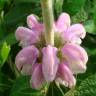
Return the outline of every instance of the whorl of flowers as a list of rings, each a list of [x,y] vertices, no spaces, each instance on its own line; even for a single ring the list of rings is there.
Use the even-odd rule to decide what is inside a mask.
[[[45,40],[44,33],[44,25],[43,23],[39,23],[35,16],[33,15],[29,15],[27,18],[27,22],[28,28],[24,27],[18,27],[15,34],[16,38],[20,43],[21,47],[22,45],[22,50],[17,54],[15,62],[16,66],[21,73],[27,75],[31,75],[31,78],[30,83],[32,87],[33,88],[37,89],[41,88],[44,83],[54,81],[64,85],[67,87],[71,88],[76,85],[76,80],[74,76],[74,74],[83,73],[86,71],[86,64],[88,60],[88,56],[85,50],[80,45],[82,42],[81,38],[82,39],[85,37],[86,33],[84,28],[82,24],[75,24],[71,25],[70,16],[66,13],[62,13],[56,22],[54,22],[55,37],[54,38],[54,46],[50,45],[46,45]]]

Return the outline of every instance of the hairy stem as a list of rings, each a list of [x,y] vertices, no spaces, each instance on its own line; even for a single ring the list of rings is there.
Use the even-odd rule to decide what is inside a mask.
[[[53,4],[52,5],[53,1],[51,0],[41,0],[42,13],[43,17],[44,24],[45,30],[45,37],[47,46],[49,43],[50,45],[54,45],[54,23],[53,10],[52,6]]]

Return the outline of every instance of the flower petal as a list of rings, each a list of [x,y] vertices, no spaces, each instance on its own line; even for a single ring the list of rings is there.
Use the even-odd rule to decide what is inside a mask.
[[[63,31],[62,38],[63,39],[67,42],[75,43],[80,44],[81,44],[81,39],[80,38],[84,39],[83,38],[85,37],[86,33],[86,32],[82,24],[75,24],[71,26],[64,32]]]
[[[37,34],[31,30],[27,28],[23,27],[18,27],[15,34],[17,40],[21,42],[19,43],[24,47],[28,46],[29,45],[37,43],[39,40],[39,38]]]
[[[46,81],[53,81],[55,77],[58,67],[59,60],[56,55],[57,53],[57,48],[53,47],[49,45],[48,46],[43,48],[42,53],[43,51],[43,61],[42,68],[44,76]]]
[[[56,23],[57,30],[60,32],[64,32],[70,25],[70,18],[69,14],[66,13],[62,13],[59,17]]]
[[[36,64],[35,68],[34,66],[34,72],[33,70],[32,76],[30,82],[31,87],[36,89],[40,89],[45,82],[45,80],[43,76],[42,69],[42,64]]]
[[[32,67],[32,65],[30,64],[26,64],[24,65],[23,66],[21,72],[21,74],[26,75],[31,75]]]
[[[74,74],[79,73],[84,73],[86,70],[86,64],[88,60],[88,56],[86,52],[83,48],[76,44],[70,44],[72,43],[68,44],[65,44],[63,48],[62,49],[62,53],[65,58],[65,60],[67,60],[69,68],[71,69]]]
[[[58,83],[65,85],[66,87],[73,88],[71,87],[75,86],[76,82],[76,80],[73,75],[69,68],[68,67],[65,63],[61,63],[60,65],[59,63],[58,74],[57,72],[58,76],[58,78],[57,76],[56,82],[60,82]]]
[[[21,73],[28,74],[30,74],[30,72],[32,69],[33,68],[29,68],[36,62],[37,57],[39,56],[39,52],[37,48],[33,46],[30,46],[26,47],[19,52],[16,57],[15,61],[16,67],[19,69],[17,70],[21,70]],[[28,72],[28,70],[29,70],[29,71]]]
[[[43,24],[39,23],[37,20],[35,15],[32,14],[27,17],[27,21],[28,27],[34,31],[38,32],[36,33],[38,34],[43,31]]]

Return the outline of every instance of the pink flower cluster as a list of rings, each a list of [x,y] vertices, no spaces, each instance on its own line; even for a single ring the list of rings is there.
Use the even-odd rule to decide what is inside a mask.
[[[75,86],[76,82],[76,80],[74,76],[74,74],[83,73],[86,71],[86,64],[88,60],[88,56],[85,50],[80,46],[81,42],[81,38],[82,39],[85,37],[86,33],[84,28],[82,24],[77,24],[71,25],[70,22],[70,16],[66,13],[62,13],[59,17],[57,21],[54,23],[55,27],[54,26],[55,33],[53,34],[58,35],[59,38],[55,38],[56,40],[54,41],[60,41],[59,43],[63,45],[59,46],[56,46],[58,42],[55,42],[54,46],[50,45],[46,45],[44,40],[44,26],[43,24],[38,22],[38,21],[34,15],[29,15],[27,18],[27,23],[29,28],[22,27],[18,27],[15,34],[16,38],[20,43],[21,47],[22,45],[22,50],[17,54],[15,62],[16,66],[21,73],[27,75],[31,75],[31,78],[30,83],[32,87],[33,88],[38,89],[42,87],[44,83],[48,82],[52,82],[54,79],[54,81],[64,85],[67,87],[71,88],[71,87]],[[41,43],[42,45],[42,46],[40,45]]]

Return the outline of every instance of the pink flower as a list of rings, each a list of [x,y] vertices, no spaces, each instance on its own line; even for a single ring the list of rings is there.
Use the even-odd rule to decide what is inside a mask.
[[[57,72],[59,61],[59,60],[56,55],[57,55],[57,48],[55,47],[53,47],[49,45],[48,46],[43,48],[42,51],[43,55],[42,66],[43,74],[45,78],[46,81],[53,81],[55,78]]]
[[[84,73],[86,70],[86,64],[88,60],[88,56],[86,52],[83,48],[78,45],[73,43],[73,44],[71,43],[67,43],[69,44],[65,44],[61,50],[62,55],[62,59],[63,58],[61,63],[59,65],[58,71],[57,73],[56,82],[60,82],[58,83],[65,85],[66,87],[73,88],[71,87],[75,86],[76,82],[76,80],[73,74]]]
[[[76,80],[74,76],[73,75],[73,74],[67,65],[66,62],[64,63],[59,64],[58,72],[57,75],[56,82],[60,82],[58,83],[65,85],[66,87],[73,88],[71,87],[75,86],[76,82]]]
[[[86,52],[83,48],[76,44],[70,44],[72,43],[68,44],[65,44],[61,51],[64,58],[67,62],[67,64],[71,70],[74,74],[80,73],[84,73],[86,70],[86,64],[88,60],[88,56]]]
[[[57,32],[60,32],[61,33],[66,31],[69,26],[70,28],[70,23],[71,23],[69,14],[65,13],[62,13],[58,18],[58,19],[55,24],[56,26]]]
[[[75,24],[70,26],[70,16],[66,13],[62,13],[59,17],[55,25],[56,25],[56,31],[60,33],[58,34],[60,34],[63,41],[64,42],[74,43],[81,44],[81,39],[83,39],[85,37],[86,33],[84,28],[82,24]]]
[[[65,42],[70,43],[74,43],[81,44],[82,41],[80,40],[83,39],[85,37],[86,33],[84,28],[82,24],[78,24],[70,25],[70,16],[66,13],[62,13],[59,17],[57,21],[56,23],[55,21],[55,27],[54,27],[56,32],[54,33],[57,34],[58,32],[58,36],[59,34],[62,40],[62,42],[67,43]],[[43,24],[39,23],[35,16],[33,15],[29,15],[27,18],[27,23],[29,28],[23,27],[18,27],[15,34],[17,40],[20,41],[20,45],[23,47],[30,46],[28,45],[38,44],[39,41],[43,41],[40,39],[42,39],[41,37],[42,33],[44,36],[44,28]]]
[[[17,69],[21,71],[21,73],[31,75],[32,67],[33,63],[34,65],[39,55],[39,52],[37,48],[33,46],[29,46],[27,47],[26,47],[19,52],[16,57],[15,62],[17,68],[19,68]]]
[[[33,15],[29,15],[27,18],[27,24],[29,28],[23,27],[18,27],[15,34],[17,40],[20,41],[21,46],[23,47],[21,51],[17,54],[15,62],[16,66],[18,69],[22,74],[31,75],[31,79],[30,81],[31,87],[36,89],[40,89],[45,82],[50,82],[55,81],[66,86],[67,87],[71,88],[76,85],[76,80],[74,76],[74,74],[83,73],[86,71],[86,64],[88,60],[88,56],[85,50],[80,45],[82,41],[80,40],[83,39],[85,37],[86,33],[84,28],[82,24],[77,24],[71,25],[71,23],[70,16],[66,13],[62,13],[59,17],[57,21],[54,23],[55,27],[54,28],[56,32],[55,33],[56,38],[54,46],[50,45],[46,45],[45,40],[43,36],[45,35],[44,32],[44,28],[43,24],[39,23],[35,16]],[[56,46],[58,45],[57,43],[61,44],[60,46]],[[60,36],[57,36],[58,35]],[[61,42],[58,42],[59,41]],[[56,48],[57,47],[59,48]]]
[[[42,31],[43,33],[43,24],[38,22],[38,21],[35,15],[31,14],[33,15],[29,15],[27,18],[27,24],[30,29],[34,31],[35,31],[35,33],[39,35],[39,33],[40,35]]]
[[[29,27],[30,28],[22,27],[22,26],[17,28],[15,35],[17,40],[20,41],[20,45],[23,47],[24,47],[38,43],[40,41],[40,37],[43,31],[43,25],[37,21],[36,17],[33,15],[29,15],[27,18],[27,23]]]
[[[20,44],[22,47],[26,47],[30,45],[35,44],[39,41],[40,38],[39,37],[35,32],[30,29],[23,27],[18,27],[15,34],[16,35],[16,39],[21,42],[20,43]]]
[[[40,89],[45,82],[45,80],[43,76],[42,69],[42,65],[40,64],[35,64],[35,66],[33,70],[32,75],[30,82],[32,88],[39,89]]]

